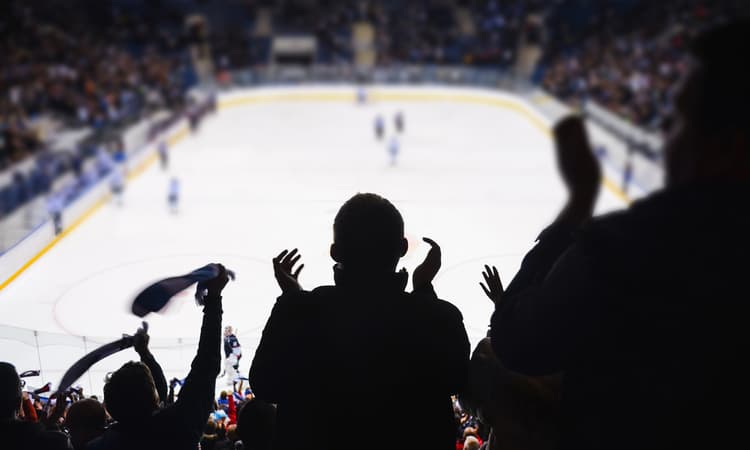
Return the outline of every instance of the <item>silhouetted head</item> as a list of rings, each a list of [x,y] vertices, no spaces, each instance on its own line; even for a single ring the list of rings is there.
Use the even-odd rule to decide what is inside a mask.
[[[71,441],[76,449],[85,447],[87,443],[104,433],[106,422],[106,413],[104,408],[97,400],[91,399],[85,399],[74,403],[70,406],[66,414],[65,424],[69,431]]]
[[[237,433],[242,441],[246,450],[270,450],[272,446],[276,422],[276,410],[274,406],[258,399],[254,399],[245,403],[239,412],[237,420]]]
[[[206,424],[204,428],[204,435],[215,435],[217,432],[218,428],[216,423],[213,419],[209,419]]]
[[[747,106],[750,102],[750,86],[748,69],[743,69],[742,59],[750,53],[750,20],[743,20],[719,27],[700,35],[693,43],[691,48],[692,62],[677,91],[674,101],[675,105],[674,120],[665,148],[667,184],[672,186],[705,179],[750,180],[750,130],[747,119]]]
[[[113,373],[104,387],[104,402],[109,413],[115,420],[124,424],[137,424],[146,420],[158,406],[158,396],[152,375],[147,366],[140,362],[131,362],[125,364],[119,369]]]
[[[346,269],[372,271],[380,272],[394,270],[399,259],[406,253],[408,245],[404,235],[404,223],[401,215],[394,205],[384,198],[372,193],[356,194],[342,206],[335,217],[333,228],[334,240],[330,250],[331,257]]]
[[[15,367],[11,364],[4,362],[0,362],[0,419],[14,419],[19,409],[22,397],[22,391],[21,382]]]

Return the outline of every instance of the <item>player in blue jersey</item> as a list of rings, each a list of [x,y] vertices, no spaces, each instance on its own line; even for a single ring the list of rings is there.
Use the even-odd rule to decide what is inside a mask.
[[[391,139],[388,144],[388,152],[390,156],[390,162],[391,166],[396,166],[397,159],[400,149],[400,144],[398,138],[394,136]]]

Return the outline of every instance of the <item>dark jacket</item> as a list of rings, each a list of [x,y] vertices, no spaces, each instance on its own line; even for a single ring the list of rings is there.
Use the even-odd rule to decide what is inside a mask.
[[[733,448],[747,447],[748,441],[744,423],[748,413],[736,411],[739,405],[747,405],[748,387],[740,368],[748,351],[747,257],[750,250],[750,215],[747,207],[750,185],[705,184],[659,192],[632,205],[631,209],[598,218],[578,232],[556,223],[540,235],[539,243],[527,256],[493,316],[491,337],[494,351],[508,368],[533,376],[564,371],[563,404],[565,419],[563,449],[720,448],[731,441]]]
[[[61,432],[53,431],[45,431],[41,424],[15,420],[13,421],[0,421],[0,447],[4,450],[72,450],[72,447],[67,436]]]
[[[398,274],[389,274],[378,278],[350,279],[341,271],[336,271],[336,286],[323,286],[309,292],[280,296],[266,325],[250,371],[250,378],[255,395],[260,399],[278,404],[277,431],[274,449],[389,448],[401,434],[404,423],[408,423],[409,435],[419,434],[420,438],[413,448],[454,449],[455,426],[450,395],[460,392],[466,382],[469,346],[460,311],[449,303],[438,299],[430,287],[419,294],[404,293],[406,278]]]
[[[150,417],[146,418],[143,423],[134,425],[117,423],[108,428],[103,436],[91,442],[87,448],[91,450],[116,450],[186,449],[195,450],[201,437],[213,405],[215,390],[215,381],[219,372],[221,337],[221,302],[206,302],[197,354],[192,363],[190,372],[183,385],[178,399],[174,404],[158,410]]]

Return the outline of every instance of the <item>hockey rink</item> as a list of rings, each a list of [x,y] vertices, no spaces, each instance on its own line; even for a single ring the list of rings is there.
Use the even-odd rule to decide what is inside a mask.
[[[343,202],[357,192],[377,192],[392,201],[403,215],[411,248],[401,264],[411,272],[429,249],[420,237],[431,237],[443,247],[443,266],[434,284],[440,297],[453,302],[461,310],[473,346],[486,332],[493,306],[479,287],[483,264],[497,265],[506,286],[539,232],[556,216],[566,195],[556,170],[550,135],[518,111],[489,105],[434,101],[381,101],[359,106],[351,102],[306,100],[235,105],[207,118],[197,134],[188,136],[170,149],[170,166],[164,171],[157,162],[127,184],[121,206],[112,201],[97,210],[0,292],[0,324],[18,328],[18,339],[7,326],[0,342],[1,360],[11,361],[20,371],[42,367],[44,379],[28,379],[30,384],[56,383],[69,364],[98,345],[135,331],[141,320],[129,313],[129,304],[141,288],[160,278],[183,274],[210,262],[220,262],[238,274],[224,291],[224,324],[236,327],[243,350],[241,372],[246,374],[263,326],[279,292],[273,276],[270,259],[284,249],[299,248],[305,267],[299,280],[306,289],[333,282],[332,261],[328,254],[334,216]],[[148,316],[153,352],[163,365],[168,378],[185,376],[194,353],[202,315],[189,290],[173,301],[167,312]],[[104,374],[137,355],[130,350],[98,364],[80,384],[89,392],[100,393]],[[397,110],[404,113],[406,129],[399,139],[401,149],[396,166],[390,166],[386,143],[395,133],[392,119]],[[170,178],[178,177],[182,190],[178,213],[171,213],[166,202]],[[624,202],[603,186],[597,212],[625,207]],[[386,121],[386,139],[376,141],[372,121],[380,113]],[[1,268],[0,276],[4,281],[12,274]]]

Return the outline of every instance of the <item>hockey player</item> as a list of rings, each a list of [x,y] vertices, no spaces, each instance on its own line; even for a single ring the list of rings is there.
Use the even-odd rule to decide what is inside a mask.
[[[403,113],[399,110],[394,117],[394,122],[395,128],[398,133],[403,133],[404,131],[405,126]]]
[[[177,213],[178,209],[179,202],[180,186],[179,179],[173,177],[170,181],[168,191],[168,203],[171,213]]]
[[[123,202],[123,194],[125,181],[124,170],[121,164],[117,164],[114,168],[111,175],[110,182],[110,186],[112,194],[114,197],[118,206],[122,206]]]
[[[383,118],[382,115],[377,115],[379,116],[376,116],[374,124],[375,134],[377,140],[382,140],[384,136],[385,132],[385,123]]]
[[[357,88],[356,96],[358,105],[363,105],[367,103],[368,98],[366,89],[365,88],[361,86]]]
[[[53,223],[54,231],[56,236],[63,232],[62,218],[63,204],[63,199],[61,194],[51,193],[47,200],[47,208]]]
[[[242,356],[241,347],[238,339],[234,334],[234,329],[230,326],[226,326],[224,332],[224,342],[225,364],[225,373],[227,377],[227,384],[231,385],[239,374],[239,362]]]
[[[391,166],[395,166],[397,158],[400,148],[400,144],[398,138],[394,136],[389,142],[388,146],[388,150],[390,157],[390,162]]]
[[[168,170],[168,157],[169,159],[168,151],[168,147],[167,142],[163,140],[159,142],[159,143],[157,148],[162,170]]]

